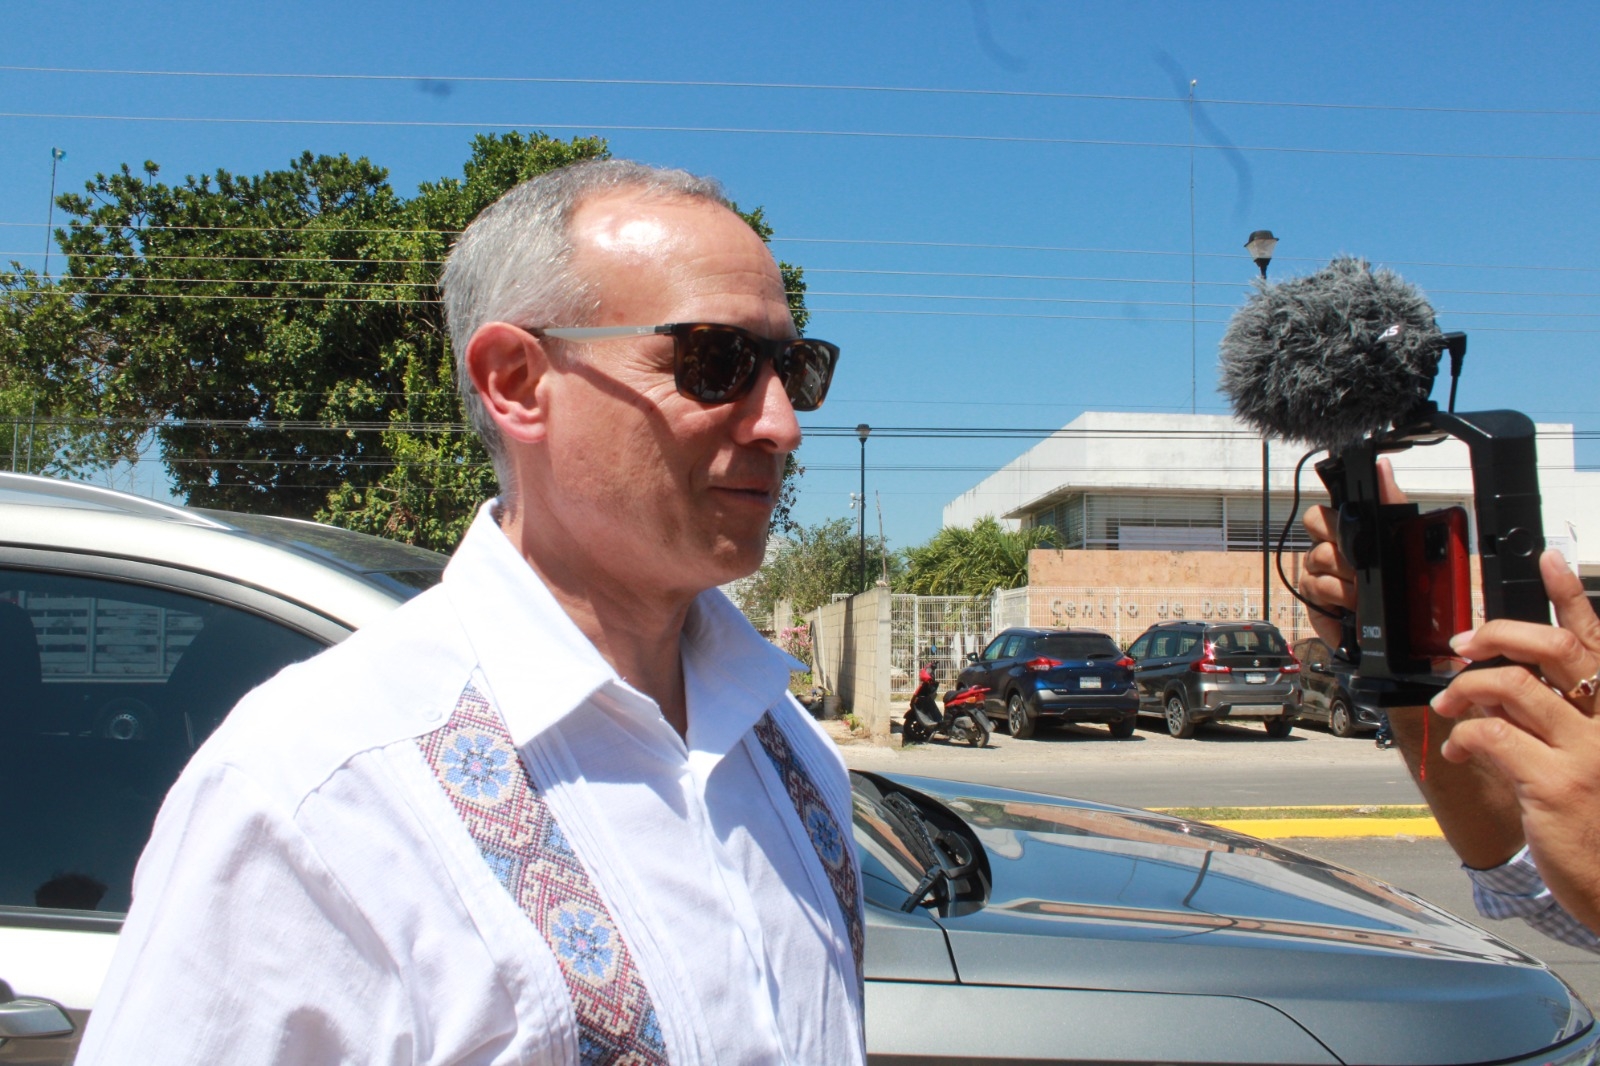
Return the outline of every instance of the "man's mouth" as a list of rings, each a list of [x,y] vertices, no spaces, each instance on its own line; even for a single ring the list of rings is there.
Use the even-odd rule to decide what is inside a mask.
[[[729,494],[755,502],[770,504],[776,499],[777,489],[773,487],[754,485],[720,485],[712,487],[717,491]]]

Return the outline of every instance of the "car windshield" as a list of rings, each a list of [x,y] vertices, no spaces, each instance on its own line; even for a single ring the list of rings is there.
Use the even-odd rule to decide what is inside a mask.
[[[1112,639],[1106,635],[1094,633],[1075,633],[1071,634],[1053,634],[1039,638],[1034,650],[1042,655],[1061,660],[1076,660],[1096,658],[1119,658],[1121,653]]]
[[[268,516],[205,510],[207,514],[245,532],[308,555],[332,562],[401,599],[407,599],[439,582],[450,557],[426,549],[353,531],[311,522]]]

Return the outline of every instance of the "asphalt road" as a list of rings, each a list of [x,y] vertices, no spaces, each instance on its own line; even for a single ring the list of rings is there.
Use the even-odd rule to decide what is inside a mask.
[[[1417,804],[1423,801],[1397,753],[1377,749],[1369,736],[1338,739],[1317,726],[1300,726],[1285,740],[1270,739],[1258,724],[1204,727],[1194,740],[1175,740],[1152,717],[1128,740],[1115,740],[1100,726],[1069,726],[1039,731],[1035,738],[1020,742],[998,733],[988,749],[951,745],[941,740],[904,749],[846,745],[846,760],[859,768],[929,775],[1139,807],[1332,805],[1337,804]]]
[[[1113,741],[1101,727],[1067,727],[1042,733],[1038,739],[1019,742],[998,734],[989,750],[935,743],[904,749],[849,743],[841,748],[847,764],[860,769],[942,777],[1139,807],[1421,803],[1421,798],[1396,752],[1377,750],[1369,737],[1339,740],[1316,726],[1298,727],[1288,740],[1271,740],[1258,726],[1212,727],[1192,741],[1177,741],[1158,730],[1153,719],[1129,741]],[[1279,843],[1378,878],[1480,925],[1489,925],[1498,937],[1552,966],[1592,1008],[1600,1008],[1600,956],[1549,939],[1516,921],[1492,923],[1475,915],[1469,884],[1447,844],[1437,839],[1293,839]]]

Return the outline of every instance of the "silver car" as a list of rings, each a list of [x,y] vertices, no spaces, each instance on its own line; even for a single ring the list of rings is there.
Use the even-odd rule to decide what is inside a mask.
[[[867,901],[868,1055],[874,1063],[1081,1061],[1342,1063],[1593,1062],[1600,1039],[1588,1010],[1539,962],[1404,892],[1265,843],[1167,816],[940,781],[854,775],[855,831]],[[162,797],[188,757],[243,692],[287,663],[337,641],[439,579],[443,556],[309,523],[185,510],[83,486],[0,473],[0,900],[0,1066],[70,1062],[106,972],[129,896],[132,871]]]

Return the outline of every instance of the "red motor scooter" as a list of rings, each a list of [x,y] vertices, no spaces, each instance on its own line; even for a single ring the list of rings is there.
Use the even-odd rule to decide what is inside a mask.
[[[929,663],[919,671],[919,685],[913,694],[902,727],[903,739],[912,742],[924,742],[942,734],[954,742],[965,742],[973,746],[987,746],[993,731],[992,724],[984,710],[984,698],[990,689],[983,686],[969,686],[963,689],[947,691],[944,695],[944,712],[940,712],[934,697],[936,682],[934,664]]]

